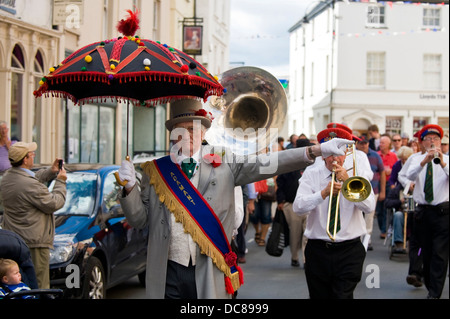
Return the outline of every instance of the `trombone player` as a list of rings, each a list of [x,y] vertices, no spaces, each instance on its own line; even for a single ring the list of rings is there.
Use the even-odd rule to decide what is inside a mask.
[[[356,157],[353,149],[353,167],[347,167],[346,155],[324,157],[322,162],[307,168],[299,181],[299,185],[293,206],[294,212],[301,214],[309,212],[305,235],[308,239],[305,251],[305,271],[309,293],[311,299],[334,299],[353,298],[353,292],[362,275],[362,269],[366,253],[360,238],[366,234],[366,230],[363,212],[369,213],[374,210],[376,202],[374,194],[368,181],[363,178],[353,177],[353,172],[359,175],[355,167],[367,158]],[[318,133],[318,142],[323,143],[336,138],[352,139],[352,134],[342,128],[328,128]],[[358,186],[355,194],[343,197],[348,188],[354,188],[355,184],[349,184],[356,179]],[[362,177],[367,174],[367,172],[361,172]]]

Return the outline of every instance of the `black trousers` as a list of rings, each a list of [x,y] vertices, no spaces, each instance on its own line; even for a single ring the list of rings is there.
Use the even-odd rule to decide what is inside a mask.
[[[169,260],[167,266],[166,284],[165,293],[165,299],[197,299],[197,295],[195,277],[195,266],[193,266],[191,260],[188,266],[188,268],[173,261]]]
[[[308,240],[305,250],[305,272],[309,293],[311,299],[352,299],[354,290],[361,279],[364,260],[366,253],[364,247],[359,238],[339,243],[332,243],[319,240]]]
[[[421,248],[420,244],[417,223],[417,216],[416,212],[411,212],[413,213],[408,213],[408,227],[410,230],[409,239],[408,237],[409,243],[409,264],[408,275],[415,275],[420,278],[424,277],[423,276],[423,260],[421,252]]]
[[[440,298],[445,283],[449,257],[449,209],[447,201],[447,205],[438,206],[424,205],[419,205],[416,211],[416,220],[420,246],[421,246],[421,253],[423,257],[423,274],[425,284],[431,297]]]

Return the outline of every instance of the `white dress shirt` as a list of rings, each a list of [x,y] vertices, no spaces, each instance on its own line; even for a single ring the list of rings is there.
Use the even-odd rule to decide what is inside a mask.
[[[423,168],[420,164],[426,156],[428,154],[424,153],[413,157],[410,162],[409,167],[406,173],[406,178],[416,183],[415,184],[413,195],[414,200],[417,204],[432,205],[436,205],[449,200],[449,155],[444,155],[443,157],[446,165],[443,169],[440,164],[438,165],[433,163],[433,192],[434,198],[432,202],[428,203],[425,199],[425,195],[424,188],[427,168],[426,164]]]
[[[189,233],[185,232],[182,223],[176,222],[174,214],[170,214],[171,216],[171,234],[169,248],[169,252],[168,259],[182,265],[186,267],[189,265],[189,261],[192,260],[192,265],[195,265],[197,249],[197,245],[194,241]],[[193,176],[191,178],[191,182],[196,188],[198,185],[199,177],[197,173],[199,165],[196,165]],[[177,163],[181,166],[182,161],[189,158],[181,154],[177,158]],[[198,163],[200,163],[200,151],[199,151],[191,157]]]
[[[403,165],[401,169],[398,174],[398,180],[402,185],[405,189],[410,182],[413,182],[407,178],[407,172],[409,168],[411,163],[416,156],[419,156],[423,154],[424,153],[413,153],[407,160]]]
[[[328,212],[329,197],[323,199],[320,192],[326,187],[331,180],[331,171],[327,169],[323,160],[311,166],[307,167],[299,181],[299,185],[293,207],[294,212],[298,214],[304,214],[310,212],[307,221],[305,236],[310,239],[318,239],[326,241],[331,241],[327,234],[326,227]],[[366,200],[359,202],[350,202],[340,195],[340,230],[336,235],[335,242],[340,242],[356,238],[366,234],[366,227],[363,212],[369,213],[375,209],[376,202],[374,193],[372,189],[370,196]],[[362,167],[357,167],[358,175],[363,176],[370,176],[370,173],[362,171]],[[345,161],[344,166],[348,171],[349,176],[353,175],[351,168],[353,164],[351,161],[350,168]]]

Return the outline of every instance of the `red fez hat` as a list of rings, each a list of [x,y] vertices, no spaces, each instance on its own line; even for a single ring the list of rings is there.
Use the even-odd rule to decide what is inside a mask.
[[[421,142],[426,135],[433,133],[439,135],[439,136],[442,140],[443,134],[444,136],[443,130],[439,125],[433,124],[427,124],[429,125],[425,125],[419,132],[419,141]]]
[[[347,139],[348,140],[352,140],[353,136],[352,134],[347,131],[343,129],[337,128],[328,128],[318,133],[317,138],[319,142],[319,143],[323,143],[332,139],[336,137],[339,138]]]
[[[354,135],[353,136],[353,131],[347,126],[343,124],[337,123],[329,123],[327,126],[327,128],[337,128],[342,129],[346,131],[352,135],[352,138],[349,139],[359,141],[362,140],[358,137]]]

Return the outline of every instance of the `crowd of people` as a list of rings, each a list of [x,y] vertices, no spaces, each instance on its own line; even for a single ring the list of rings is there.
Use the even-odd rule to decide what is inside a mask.
[[[143,178],[138,188],[133,163],[123,160],[118,175],[123,189],[120,202],[129,223],[133,227],[149,229],[146,281],[146,292],[148,298],[231,298],[244,282],[243,269],[238,265],[246,263],[246,230],[250,222],[255,229],[255,244],[265,247],[275,210],[283,211],[289,227],[289,246],[292,267],[304,267],[310,298],[353,298],[353,291],[361,279],[366,250],[372,250],[371,237],[375,219],[383,239],[390,225],[394,229],[393,244],[396,253],[409,253],[410,261],[406,283],[419,287],[424,283],[428,291],[428,298],[440,298],[448,269],[448,138],[439,125],[427,124],[411,138],[406,134],[381,134],[375,124],[369,127],[366,134],[354,131],[345,124],[330,123],[316,135],[307,138],[304,134],[291,136],[286,144],[282,138],[263,153],[240,157],[224,149],[205,144],[204,136],[212,121],[211,115],[203,111],[200,101],[182,99],[172,103],[170,118],[165,123],[174,146],[170,155],[145,164]],[[36,287],[49,288],[49,251],[52,247],[55,227],[53,213],[65,204],[67,172],[58,165],[60,159],[56,159],[51,168],[36,172],[32,171],[37,143],[11,142],[7,135],[7,123],[1,122],[0,164],[4,172],[0,187],[4,210],[1,236],[19,236],[31,251],[27,262],[34,264],[37,280]],[[0,256],[0,294],[6,294],[9,282],[15,283],[13,289],[26,289],[16,272],[21,242],[12,237],[7,242],[11,252],[8,256]],[[356,175],[371,185],[356,201],[345,196],[347,180]],[[56,178],[55,186],[50,192],[43,183]],[[268,175],[263,169],[276,162],[276,169]],[[405,209],[407,198],[414,198],[414,208]],[[392,223],[386,216],[392,211]],[[368,238],[367,247],[362,243]]]

